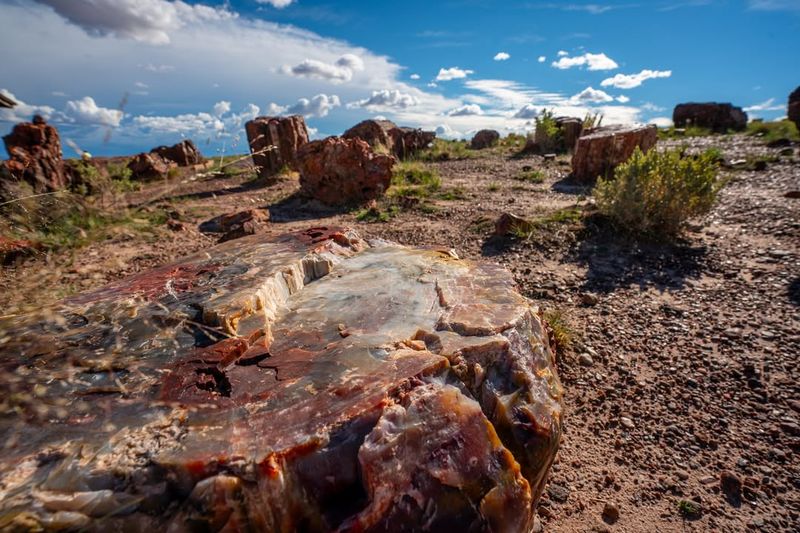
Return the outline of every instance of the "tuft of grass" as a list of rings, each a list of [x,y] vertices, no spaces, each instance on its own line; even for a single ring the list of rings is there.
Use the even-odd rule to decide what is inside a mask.
[[[455,140],[435,139],[431,147],[419,153],[418,159],[422,161],[433,162],[468,159],[478,156],[474,152],[470,150],[468,142],[463,140]]]
[[[389,222],[399,211],[399,206],[391,205],[386,210],[382,210],[377,207],[372,207],[361,210],[356,215],[356,221],[368,223],[384,223]]]
[[[441,189],[441,179],[437,172],[423,163],[418,161],[404,161],[395,165],[393,172],[392,183],[389,193],[392,196],[399,196],[419,198],[427,198]]]
[[[545,181],[545,177],[544,173],[540,170],[532,170],[527,172],[523,172],[516,176],[515,179],[521,181],[534,184],[540,184]]]
[[[580,222],[582,215],[582,210],[577,206],[573,206],[557,210],[545,216],[528,221],[524,224],[516,225],[512,228],[512,235],[519,239],[526,240],[530,238],[539,231],[546,230],[552,230],[561,225],[572,225]]]
[[[583,121],[583,128],[586,129],[599,128],[602,124],[604,116],[599,112],[594,114],[588,111]]]
[[[466,191],[461,187],[455,187],[447,190],[441,191],[436,197],[441,200],[449,201],[464,200],[466,199]]]
[[[570,348],[575,339],[575,333],[570,324],[569,318],[564,310],[557,308],[545,310],[543,317],[549,329],[550,338],[555,347],[557,353],[562,354]]]
[[[535,119],[536,126],[534,138],[539,146],[540,153],[554,153],[559,151],[563,146],[562,130],[557,123],[553,111],[545,109]]]
[[[686,138],[687,137],[703,137],[715,135],[715,133],[710,129],[697,126],[689,126],[685,128],[676,128],[672,126],[668,128],[659,128],[658,133],[658,137],[662,140]]]
[[[495,182],[490,182],[487,188],[487,190],[490,192],[495,192],[499,190],[500,188],[499,184]]]
[[[617,167],[612,179],[599,179],[594,191],[599,212],[608,217],[619,227],[631,232],[659,238],[671,238],[677,235],[690,218],[707,213],[712,207],[723,184],[718,177],[717,154],[706,152],[697,156],[683,157],[680,150],[663,151],[652,150],[645,154],[637,148],[629,161]]]
[[[700,516],[702,511],[700,504],[692,501],[686,500],[680,500],[677,505],[679,511],[681,515],[687,518],[696,518]]]
[[[800,141],[800,132],[798,132],[797,126],[791,120],[782,120],[780,121],[767,122],[761,121],[752,121],[748,123],[746,133],[751,136],[759,137],[767,143],[782,139],[787,139],[795,141]]]

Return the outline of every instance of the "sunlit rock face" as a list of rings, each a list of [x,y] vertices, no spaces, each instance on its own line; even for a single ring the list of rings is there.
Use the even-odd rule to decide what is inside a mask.
[[[0,528],[111,531],[394,531],[414,529],[437,531],[527,531],[561,435],[561,392],[552,352],[538,314],[516,291],[510,273],[495,265],[459,260],[451,251],[411,249],[380,241],[366,243],[352,231],[320,228],[278,237],[259,235],[228,242],[203,253],[70,299],[40,316],[4,317],[0,323],[0,369],[3,379],[0,472]]]

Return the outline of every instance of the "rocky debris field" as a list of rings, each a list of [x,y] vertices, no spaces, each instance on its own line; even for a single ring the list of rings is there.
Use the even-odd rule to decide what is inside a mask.
[[[794,531],[800,521],[800,380],[800,199],[800,164],[796,148],[771,148],[744,134],[659,141],[657,149],[688,144],[690,150],[717,147],[728,164],[723,171],[728,181],[713,212],[693,222],[684,238],[676,244],[636,243],[590,215],[592,201],[588,190],[568,181],[569,158],[513,157],[520,147],[496,146],[464,159],[428,163],[441,175],[442,189],[425,201],[394,209],[383,222],[363,223],[363,211],[343,211],[301,198],[297,179],[284,177],[270,187],[259,186],[247,173],[187,180],[171,185],[155,183],[129,199],[145,209],[165,209],[172,214],[162,230],[146,237],[124,232],[76,251],[37,256],[0,272],[0,302],[9,313],[21,307],[41,306],[69,293],[89,289],[208,247],[221,234],[200,232],[201,224],[218,216],[253,208],[270,214],[261,231],[282,232],[319,225],[354,226],[363,237],[384,237],[405,244],[453,247],[464,258],[487,258],[511,269],[522,293],[565,323],[573,342],[560,356],[559,371],[564,387],[564,435],[533,528],[548,531]],[[493,237],[494,221],[507,211],[538,222],[540,228],[527,238]]]

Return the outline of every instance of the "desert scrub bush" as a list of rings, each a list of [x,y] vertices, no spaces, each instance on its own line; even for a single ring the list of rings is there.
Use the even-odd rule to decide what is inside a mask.
[[[748,123],[746,131],[748,135],[762,138],[767,143],[779,140],[779,139],[800,140],[800,134],[794,122],[787,120],[768,122],[755,120]]]
[[[583,128],[586,129],[599,128],[602,124],[604,116],[600,113],[594,113],[588,112],[583,120]]]
[[[441,187],[441,179],[436,171],[423,163],[418,161],[403,161],[394,166],[391,188],[389,192],[391,196],[401,196],[421,198],[426,198],[438,191]]]
[[[658,238],[670,238],[677,235],[689,218],[707,213],[713,205],[723,182],[718,177],[717,155],[709,152],[694,156],[682,157],[681,150],[662,151],[652,150],[645,154],[637,148],[629,161],[617,167],[611,179],[599,179],[594,190],[594,194],[599,212],[608,217],[619,227],[632,233],[647,235]]]
[[[535,128],[534,140],[538,145],[541,153],[547,153],[556,152],[563,145],[562,132],[556,121],[552,111],[545,109],[535,118],[536,130]]]

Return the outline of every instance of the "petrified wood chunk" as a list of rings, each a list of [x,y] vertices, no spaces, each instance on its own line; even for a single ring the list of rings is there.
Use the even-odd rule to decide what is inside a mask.
[[[189,139],[186,139],[172,146],[160,146],[151,150],[151,153],[157,154],[167,161],[171,161],[182,167],[196,165],[202,163],[204,160],[202,155],[193,142]]]
[[[794,122],[800,131],[800,87],[798,87],[790,94],[788,102],[787,115],[788,119]]]
[[[638,146],[644,153],[655,146],[657,141],[657,126],[614,126],[598,128],[593,133],[580,137],[577,142],[572,160],[572,173],[574,178],[583,182],[592,183],[599,177],[606,177],[611,176],[615,168],[629,159]]]
[[[538,315],[516,291],[510,274],[498,266],[459,260],[450,252],[406,248],[379,241],[367,244],[352,232],[321,228],[275,238],[259,235],[232,241],[186,259],[73,298],[45,315],[1,319],[0,366],[3,381],[0,470],[0,526],[12,529],[68,529],[98,531],[395,531],[426,527],[436,531],[529,531],[536,503],[560,438],[560,387],[547,337]]]
[[[14,180],[28,182],[36,193],[62,190],[68,183],[68,178],[64,168],[60,138],[57,130],[53,125],[48,125],[42,117],[36,116],[32,122],[26,122],[15,125],[10,133],[3,138],[9,157],[8,161],[0,162],[7,170],[6,176],[11,176]]]
[[[725,133],[729,130],[741,131],[746,128],[748,117],[741,107],[736,107],[729,103],[712,103],[685,103],[677,105],[673,112],[673,120],[675,127],[682,128],[693,126],[711,129],[716,132]]]
[[[397,128],[396,124],[388,120],[383,120],[367,119],[355,125],[343,133],[342,137],[348,139],[358,138],[368,143],[374,149],[378,149],[382,146],[387,150],[391,152],[393,147],[394,141],[390,131]]]
[[[484,129],[477,132],[471,141],[471,149],[478,150],[489,148],[498,143],[501,135],[495,130]]]
[[[362,203],[382,196],[390,186],[395,158],[390,155],[374,153],[367,142],[359,138],[349,138],[329,137],[323,140],[307,143],[298,152],[297,157],[300,174],[300,186],[304,193],[328,205],[337,206]]]
[[[303,116],[296,115],[285,117],[259,117],[247,122],[245,126],[252,158],[261,178],[271,178],[285,167],[296,169],[296,156],[298,149],[309,141],[308,131]]]
[[[131,177],[136,180],[148,180],[163,179],[168,177],[170,170],[174,169],[177,165],[173,161],[165,159],[156,153],[141,153],[135,156],[129,161],[127,166],[131,173]]]

